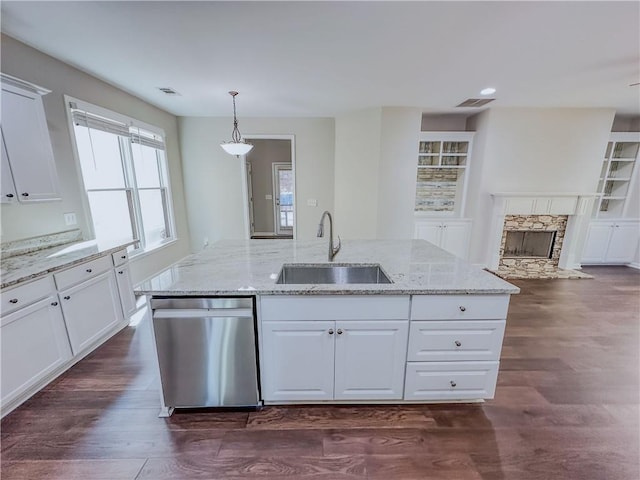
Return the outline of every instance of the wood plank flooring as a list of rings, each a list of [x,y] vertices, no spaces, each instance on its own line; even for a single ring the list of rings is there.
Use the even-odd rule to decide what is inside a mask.
[[[1,422],[1,480],[99,480],[328,479],[557,480],[638,480],[640,476],[640,272],[626,267],[592,267],[585,270],[594,280],[515,280],[523,293],[512,297],[495,400],[480,404],[389,406],[321,406],[267,407],[258,412],[206,411],[179,413],[168,419],[158,419],[157,379],[152,362],[148,324],[127,328],[7,417]]]

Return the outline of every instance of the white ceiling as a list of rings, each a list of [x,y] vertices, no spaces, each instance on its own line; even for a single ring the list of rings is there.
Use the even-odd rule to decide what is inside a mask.
[[[490,85],[498,89],[494,106],[541,107],[611,107],[624,114],[640,114],[640,87],[628,85],[640,81],[640,2],[208,2],[167,1],[163,2],[23,2],[2,0],[2,31],[13,37],[179,116],[229,116],[232,108],[228,90],[238,90],[238,116],[333,116],[355,109],[378,106],[415,106],[427,112],[453,112],[460,101],[479,95],[479,90]],[[182,95],[169,98],[156,89],[169,86]]]

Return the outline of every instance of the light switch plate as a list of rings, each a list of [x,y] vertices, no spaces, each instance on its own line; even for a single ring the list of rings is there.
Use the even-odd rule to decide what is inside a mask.
[[[317,205],[317,200],[315,199],[308,199],[307,202],[307,206],[314,207],[318,206]]]
[[[270,194],[265,194],[265,200],[272,200],[272,195]]]
[[[75,225],[77,224],[77,220],[75,212],[70,212],[72,213],[64,213],[64,220],[66,225],[68,226]]]

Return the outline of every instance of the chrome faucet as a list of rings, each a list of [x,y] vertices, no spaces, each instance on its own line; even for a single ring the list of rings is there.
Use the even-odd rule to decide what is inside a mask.
[[[338,243],[337,247],[333,247],[333,234],[332,217],[329,211],[324,211],[321,217],[317,233],[317,237],[324,237],[324,223],[325,217],[329,217],[329,245],[328,260],[331,262],[338,253],[341,247],[340,237],[338,235]]]

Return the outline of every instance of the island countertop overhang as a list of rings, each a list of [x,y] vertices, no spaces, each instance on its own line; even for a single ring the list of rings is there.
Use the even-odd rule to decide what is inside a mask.
[[[344,240],[342,249],[334,262],[327,262],[326,240],[227,240],[218,242],[209,248],[185,258],[138,285],[135,290],[137,294],[164,296],[242,296],[265,295],[427,295],[450,294],[515,294],[519,292],[519,288],[423,240]],[[278,274],[283,264],[379,264],[391,279],[392,284],[305,284],[289,285],[275,284]]]

